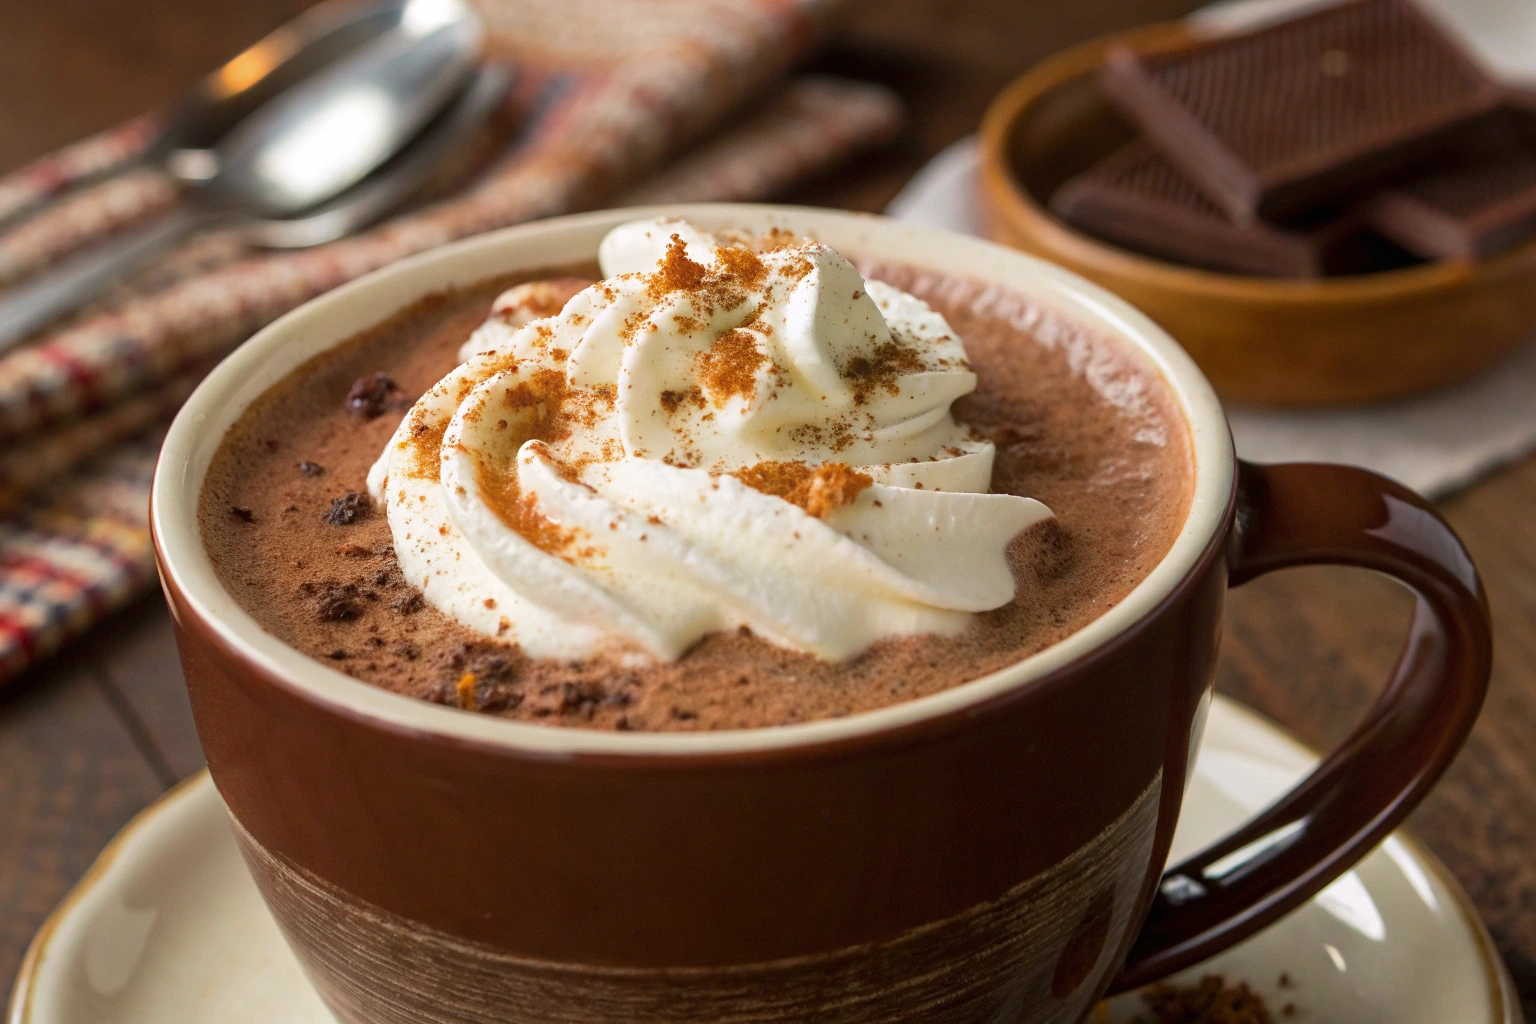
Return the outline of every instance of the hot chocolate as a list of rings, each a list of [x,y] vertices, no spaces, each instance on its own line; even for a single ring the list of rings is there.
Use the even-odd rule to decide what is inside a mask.
[[[910,268],[869,263],[857,272],[832,250],[787,239],[717,241],[678,225],[650,225],[611,235],[598,266],[555,268],[531,282],[499,281],[426,299],[298,369],[247,411],[223,442],[200,496],[203,537],[221,581],[267,630],[302,651],[378,687],[451,705],[549,724],[648,730],[756,727],[845,715],[929,694],[996,671],[1073,633],[1121,600],[1161,560],[1186,518],[1192,472],[1186,426],[1162,380],[1127,346],[998,289]]]

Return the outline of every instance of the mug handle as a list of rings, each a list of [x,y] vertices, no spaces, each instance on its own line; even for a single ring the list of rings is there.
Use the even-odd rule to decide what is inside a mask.
[[[1486,597],[1472,561],[1452,529],[1426,500],[1387,478],[1354,467],[1321,464],[1239,465],[1237,518],[1230,563],[1230,585],[1237,586],[1266,573],[1291,566],[1333,564],[1371,568],[1399,580],[1417,595],[1408,638],[1387,685],[1348,738],[1296,787],[1230,836],[1164,873],[1143,926],[1110,991],[1139,987],[1195,964],[1255,933],[1321,890],[1379,843],[1424,796],[1466,739],[1481,706],[1491,672],[1491,625]]]

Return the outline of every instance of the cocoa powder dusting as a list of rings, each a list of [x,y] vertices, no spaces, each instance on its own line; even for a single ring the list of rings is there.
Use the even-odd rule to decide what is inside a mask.
[[[1020,590],[1014,603],[977,616],[973,628],[957,637],[915,637],[879,642],[852,660],[835,664],[772,645],[743,629],[707,636],[676,662],[633,666],[606,655],[574,661],[530,657],[516,646],[510,620],[502,640],[471,632],[445,616],[406,583],[395,559],[386,515],[361,513],[340,530],[321,521],[339,495],[366,493],[365,476],[399,423],[395,414],[368,418],[346,409],[353,382],[382,372],[399,390],[385,393],[389,411],[405,408],[457,363],[456,352],[514,278],[432,296],[302,367],[252,406],[227,436],[213,461],[200,500],[200,520],[207,551],[224,586],[271,634],[339,670],[396,693],[484,713],[561,726],[645,730],[745,728],[846,715],[922,696],[997,671],[1077,630],[1115,604],[1162,558],[1186,516],[1190,475],[1187,434],[1170,399],[1148,370],[1084,328],[1056,321],[1015,297],[979,285],[900,267],[871,267],[864,272],[920,296],[948,317],[981,381],[977,392],[956,404],[957,418],[999,441],[991,488],[1041,499],[1059,515],[1016,538],[1008,554]],[[785,497],[822,517],[856,499],[870,481],[851,466],[789,464],[743,470],[742,483]],[[693,288],[696,307],[738,302],[753,271],[751,261],[732,256],[724,270],[706,273],[675,239],[667,256],[666,288]],[[538,414],[529,435],[553,439],[607,397],[563,390],[563,373],[513,399]],[[873,391],[915,364],[899,345],[842,371]],[[437,478],[441,427],[417,422],[406,431],[423,475]],[[686,392],[656,398],[663,412],[708,400]],[[578,554],[591,540],[558,536],[545,543]],[[540,276],[593,278],[597,268],[583,264]],[[323,476],[295,472],[296,459],[324,466]],[[531,513],[519,504],[498,509],[516,520]],[[857,425],[826,425],[830,441]],[[529,520],[522,526],[537,537],[547,526]],[[1072,367],[1093,364],[1093,382]]]

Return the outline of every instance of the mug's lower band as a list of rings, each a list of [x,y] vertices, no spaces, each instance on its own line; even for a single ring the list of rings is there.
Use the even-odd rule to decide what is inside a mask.
[[[1162,786],[1161,772],[1117,819],[1068,858],[1013,888],[997,900],[880,943],[765,963],[700,968],[636,969],[558,963],[521,957],[453,937],[359,900],[265,848],[236,821],[235,835],[261,890],[326,1003],[347,1024],[618,1024],[709,1021],[713,1024],[770,1024],[811,1020],[868,1024],[901,1019],[953,1024],[1005,1018],[1023,1024],[1076,1022],[1103,988],[1123,943],[1151,858]]]

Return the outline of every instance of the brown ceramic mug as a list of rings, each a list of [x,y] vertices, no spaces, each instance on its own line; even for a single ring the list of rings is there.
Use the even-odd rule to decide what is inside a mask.
[[[1050,264],[982,241],[846,213],[753,206],[670,207],[705,227],[789,228],[849,253],[1000,284],[1136,346],[1167,381],[1190,424],[1195,470],[1190,514],[1168,556],[1124,601],[1069,639],[1000,672],[935,695],[848,718],[753,730],[683,735],[556,729],[469,714],[386,693],[305,657],[264,632],[219,585],[198,536],[197,493],[219,439],[249,403],[298,365],[427,293],[504,273],[591,259],[606,230],[641,211],[605,212],[516,227],[407,260],[310,303],[259,333],[207,378],[170,429],[154,483],[153,518],[157,555],[207,760],[261,891],[326,1002],[348,1024],[442,1022],[1073,1022],[1106,990],[1148,982],[1217,952],[1274,920],[1337,877],[1399,823],[1445,767],[1471,728],[1488,680],[1491,645],[1486,601],[1474,567],[1452,531],[1425,500],[1369,472],[1340,466],[1238,464],[1217,398],[1182,350],[1147,318],[1113,296]],[[1164,865],[1211,690],[1226,588],[1278,568],[1318,563],[1359,565],[1396,577],[1419,595],[1408,642],[1384,693],[1348,739],[1291,793],[1224,842],[1165,872]]]

